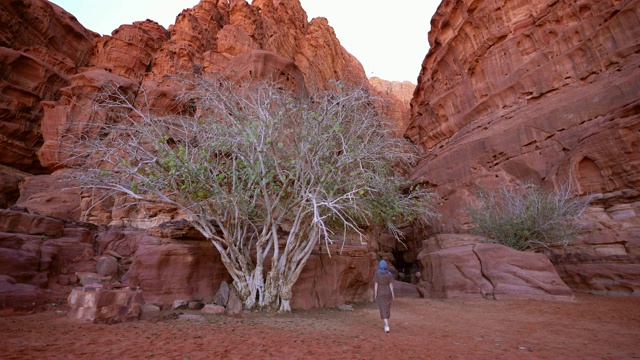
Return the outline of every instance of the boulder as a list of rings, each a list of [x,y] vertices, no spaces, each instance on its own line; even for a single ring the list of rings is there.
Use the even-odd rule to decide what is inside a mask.
[[[238,315],[242,313],[243,305],[241,300],[238,296],[235,290],[232,289],[229,294],[229,298],[227,304],[225,308],[225,312],[227,315],[231,315],[233,316]]]
[[[103,276],[93,272],[77,272],[76,275],[78,278],[78,282],[83,286],[88,287],[94,285],[98,286],[107,285],[111,285],[118,282],[110,276]]]
[[[201,310],[202,313],[207,314],[220,315],[225,314],[226,310],[224,306],[219,305],[215,304],[206,304]]]
[[[186,300],[175,300],[172,305],[171,308],[173,310],[187,309],[188,307],[189,302]]]
[[[199,301],[190,301],[188,304],[188,309],[193,310],[199,310],[203,308],[205,304]]]
[[[108,256],[101,256],[98,261],[96,268],[96,272],[101,276],[106,276],[114,278],[118,278],[119,272],[118,260],[116,258],[106,255]]]
[[[91,322],[95,324],[111,324],[138,320],[140,315],[143,304],[143,293],[141,289],[137,287],[112,288],[99,285],[92,285],[81,288],[74,288],[68,298],[68,317],[78,320]]]
[[[158,306],[153,304],[146,304],[146,303],[142,306],[140,316],[140,320],[151,320],[159,316],[162,309]]]
[[[425,246],[418,256],[422,279],[418,285],[427,296],[438,298],[483,298],[500,300],[505,299],[532,299],[570,301],[575,300],[571,289],[562,281],[550,260],[543,254],[537,253],[517,251],[502,245],[482,242],[474,236],[449,234],[436,236],[425,240]]]
[[[229,297],[230,292],[230,288],[228,283],[226,281],[222,281],[222,282],[214,297],[213,303],[224,307],[227,305]]]

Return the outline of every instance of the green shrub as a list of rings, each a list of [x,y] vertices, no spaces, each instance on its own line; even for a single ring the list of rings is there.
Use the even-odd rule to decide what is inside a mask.
[[[514,190],[505,187],[498,191],[492,192],[480,190],[477,195],[479,202],[479,207],[466,209],[475,226],[473,232],[487,236],[491,242],[495,242],[519,250],[535,250],[545,247],[568,245],[581,229],[578,219],[587,207],[590,201],[589,197],[576,197],[567,185],[556,191],[546,191],[535,185],[528,185],[520,189]]]

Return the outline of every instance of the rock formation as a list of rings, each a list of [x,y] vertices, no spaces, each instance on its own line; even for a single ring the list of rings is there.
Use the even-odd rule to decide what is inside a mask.
[[[64,139],[66,134],[80,131],[92,137],[91,126],[105,122],[104,113],[92,111],[91,105],[98,93],[110,83],[116,83],[134,95],[142,86],[154,96],[155,101],[170,106],[175,84],[171,76],[193,73],[222,73],[231,78],[277,78],[294,87],[317,91],[331,87],[334,80],[375,90],[368,84],[361,64],[342,47],[325,18],[309,20],[298,0],[223,1],[205,0],[178,15],[175,23],[167,29],[150,20],[122,25],[105,37],[86,29],[68,12],[45,0],[0,0],[0,112],[0,208],[19,206],[3,213],[5,226],[0,229],[0,275],[0,308],[28,310],[47,302],[46,290],[59,294],[79,284],[113,280],[144,288],[146,300],[165,303],[175,298],[206,300],[228,276],[211,245],[192,234],[176,236],[176,229],[162,229],[161,223],[181,218],[172,208],[149,206],[126,208],[127,198],[100,199],[96,194],[84,192],[68,180],[69,169],[65,169],[70,144]],[[310,294],[294,300],[293,307],[335,306],[339,302],[368,298],[368,281],[372,275],[373,255],[365,246],[346,255],[326,258],[319,252],[313,256],[297,287]],[[84,232],[81,220],[102,226]],[[396,121],[401,121],[402,112],[385,107]],[[60,248],[65,244],[69,246],[68,253]],[[399,106],[394,97],[391,106]],[[16,304],[32,304],[22,308]]]
[[[57,302],[68,294],[68,286],[79,281],[74,273],[86,271],[90,266],[94,254],[92,226],[87,224],[68,222],[54,218],[30,213],[25,209],[15,208],[11,210],[0,210],[0,287],[0,312],[4,309],[17,312],[28,311],[38,308],[49,302]]]
[[[565,281],[574,289],[602,294],[640,295],[640,160],[640,1],[476,1],[444,0],[432,20],[432,29],[429,35],[430,50],[424,61],[411,105],[411,122],[406,134],[422,149],[424,157],[412,174],[413,181],[433,186],[444,202],[439,208],[443,216],[436,233],[464,233],[471,227],[464,209],[473,204],[477,187],[492,190],[505,186],[517,186],[532,182],[552,190],[568,183],[582,195],[593,195],[592,205],[583,218],[587,231],[568,249],[556,249],[549,254]]]
[[[476,1],[444,0],[432,21],[430,48],[416,85],[366,78],[361,64],[343,48],[325,18],[308,19],[298,0],[205,0],[181,13],[168,29],[148,20],[121,26],[105,37],[83,28],[72,15],[45,0],[0,0],[0,168],[0,309],[26,311],[66,297],[73,287],[97,282],[143,288],[145,301],[164,306],[176,299],[208,301],[228,278],[211,245],[181,221],[175,209],[153,206],[128,207],[125,197],[102,199],[67,182],[65,133],[90,130],[86,125],[105,122],[103,113],[90,111],[93,100],[112,81],[133,95],[144,87],[158,104],[180,110],[172,100],[176,85],[173,75],[219,73],[233,78],[276,77],[292,88],[311,92],[330,88],[333,80],[364,87],[384,100],[376,106],[396,123],[396,134],[410,138],[423,151],[423,159],[412,172],[412,181],[432,186],[441,198],[441,222],[426,235],[416,229],[402,228],[408,238],[403,245],[380,233],[366,245],[347,246],[341,254],[328,257],[319,250],[313,254],[294,288],[293,308],[328,306],[369,299],[376,254],[404,265],[421,263],[418,291],[435,296],[484,296],[490,298],[528,297],[565,300],[573,298],[562,280],[575,290],[606,294],[638,294],[640,287],[640,65],[640,0],[528,1]],[[471,227],[464,208],[475,202],[475,188],[493,189],[536,182],[551,190],[569,181],[583,195],[595,195],[583,220],[589,229],[572,247],[548,253],[562,281],[538,254],[517,254],[492,244],[470,243],[464,234]],[[413,297],[417,290],[412,286],[403,290]]]
[[[45,173],[35,153],[43,142],[40,132],[40,124],[43,114],[41,102],[56,100],[59,96],[59,89],[66,86],[69,75],[73,74],[78,68],[87,65],[92,51],[92,41],[99,35],[82,27],[72,15],[48,1],[27,0],[23,1],[0,1],[0,21],[3,25],[0,31],[0,98],[0,140],[0,164],[31,173]]]
[[[410,118],[410,113],[409,109],[411,100],[415,89],[415,85],[407,81],[402,82],[394,81],[389,81],[375,77],[371,77],[369,82],[382,98],[390,99],[389,101],[393,103],[388,107],[392,113],[389,117],[394,120],[399,135],[402,136],[408,127],[408,122]]]
[[[480,238],[471,235],[445,234],[424,240],[424,245],[418,257],[422,269],[419,287],[428,297],[459,298],[516,299],[533,299],[571,301],[575,300],[572,291],[560,278],[548,258],[543,254],[517,251],[502,245],[482,243]]]

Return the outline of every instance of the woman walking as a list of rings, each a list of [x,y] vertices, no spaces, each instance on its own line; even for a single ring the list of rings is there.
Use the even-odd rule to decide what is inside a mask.
[[[379,308],[381,318],[384,322],[384,330],[387,334],[390,330],[389,323],[391,305],[392,299],[395,299],[392,281],[393,279],[391,273],[387,268],[387,264],[385,260],[381,260],[379,263],[379,268],[374,277],[374,297],[376,298]]]

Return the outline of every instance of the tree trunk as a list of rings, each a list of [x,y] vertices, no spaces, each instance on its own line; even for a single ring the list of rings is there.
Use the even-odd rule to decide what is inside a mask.
[[[292,286],[284,285],[280,292],[280,306],[278,310],[278,312],[291,312],[290,301],[292,296],[292,292],[291,290]]]

